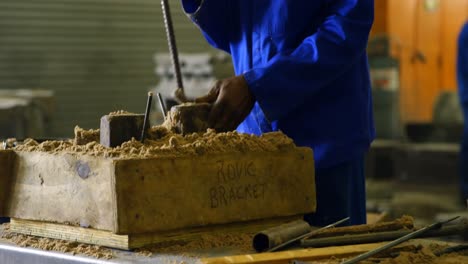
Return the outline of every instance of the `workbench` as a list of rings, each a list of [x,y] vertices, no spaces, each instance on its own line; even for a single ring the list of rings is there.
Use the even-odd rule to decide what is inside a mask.
[[[200,263],[210,264],[217,263],[254,263],[258,264],[275,263],[290,263],[291,260],[325,260],[335,256],[336,258],[353,256],[373,249],[385,243],[378,243],[333,247],[309,249],[294,249],[281,252],[257,254],[253,254],[253,251],[243,255],[230,249],[214,249],[209,252],[210,257],[201,259],[187,257],[179,255],[154,255],[151,257],[143,256],[130,251],[112,250],[114,258],[110,260],[101,260],[80,256],[75,256],[68,254],[20,247],[0,238],[0,258],[0,263],[5,264],[21,264],[25,263],[32,264],[80,264],[84,263],[88,264],[115,264],[134,263],[138,264],[155,263],[181,264]],[[405,243],[397,247],[404,247],[414,245],[420,245],[437,244],[453,246],[453,243],[449,243],[426,239],[416,239]],[[1,225],[0,227],[0,237],[3,232]]]
[[[129,251],[112,250],[115,258],[108,260],[100,260],[88,257],[80,256],[75,256],[68,254],[20,247],[1,238],[0,239],[0,264],[21,264],[25,263],[30,264],[76,264],[80,263],[93,264],[112,264],[117,263],[121,264],[132,263],[142,264],[151,263],[196,263],[197,259],[180,256],[172,256],[162,255],[150,257],[142,256]],[[3,233],[3,227],[0,225],[0,238]]]

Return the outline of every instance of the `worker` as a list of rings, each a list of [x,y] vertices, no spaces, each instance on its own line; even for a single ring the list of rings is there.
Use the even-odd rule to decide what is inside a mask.
[[[236,76],[218,81],[208,95],[198,99],[213,103],[209,121],[211,126],[218,130],[233,130],[237,128],[238,132],[258,135],[274,131],[281,131],[293,139],[297,145],[310,147],[314,150],[317,206],[316,212],[304,217],[312,225],[322,226],[347,217],[352,218],[347,224],[362,224],[366,222],[365,198],[364,155],[375,135],[373,121],[370,82],[366,50],[368,36],[373,22],[374,0],[296,0],[292,1],[258,0],[181,0],[184,10],[198,26],[209,43],[216,48],[226,51],[231,54]]]
[[[468,198],[468,22],[466,22],[459,36],[458,45],[457,73],[459,95],[463,112],[464,118],[464,129],[461,149],[460,162],[460,169],[461,191],[462,199],[467,206]]]

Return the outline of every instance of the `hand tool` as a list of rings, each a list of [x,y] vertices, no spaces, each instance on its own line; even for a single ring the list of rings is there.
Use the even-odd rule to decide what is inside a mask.
[[[177,43],[176,44],[175,34],[173,26],[172,17],[170,11],[169,0],[162,0],[161,4],[166,32],[168,44],[174,70],[175,77],[177,82],[177,88],[175,92],[175,96],[179,103],[184,103],[188,101],[185,95],[183,82],[180,65],[178,54]]]
[[[414,238],[418,237],[425,233],[426,233],[431,230],[439,229],[445,224],[453,221],[460,217],[458,216],[448,220],[440,222],[438,222],[418,230],[397,239],[383,246],[376,249],[363,254],[359,255],[356,257],[343,262],[340,264],[352,264],[357,263],[383,251]]]
[[[189,133],[206,131],[208,124],[208,116],[211,105],[204,103],[188,103],[189,101],[184,92],[184,88],[179,59],[178,52],[170,9],[169,2],[168,0],[161,0],[161,3],[167,36],[169,50],[170,52],[175,75],[177,82],[177,88],[175,91],[175,96],[179,103],[184,103],[184,104],[172,107],[169,113],[170,119],[173,120],[169,123],[175,127],[176,132],[184,134],[189,134]],[[184,112],[181,115],[180,112]],[[189,117],[187,118],[181,118],[183,117]]]

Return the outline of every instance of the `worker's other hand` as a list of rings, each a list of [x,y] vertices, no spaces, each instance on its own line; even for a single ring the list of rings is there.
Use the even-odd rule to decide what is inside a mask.
[[[219,132],[230,131],[235,130],[240,123],[244,120],[253,108],[255,101],[254,97],[250,90],[246,81],[243,75],[238,76],[218,81],[206,96],[196,99],[196,102],[204,102],[213,104],[210,112],[209,121],[209,126]]]

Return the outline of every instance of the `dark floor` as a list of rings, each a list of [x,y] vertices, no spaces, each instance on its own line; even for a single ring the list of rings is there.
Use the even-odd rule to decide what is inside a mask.
[[[427,224],[454,214],[468,217],[468,210],[465,202],[461,200],[459,181],[459,146],[455,144],[419,143],[404,143],[392,141],[375,141],[366,159],[367,193],[367,207],[369,211],[386,212],[392,217],[398,217],[405,214],[415,217],[416,223]]]
[[[419,185],[399,183],[391,180],[373,180],[371,179],[367,181],[367,207],[369,211],[386,212],[393,218],[398,217],[405,214],[413,216],[418,223],[424,224],[431,223],[440,217],[454,213],[464,213],[465,216],[468,216],[468,210],[461,204],[458,193],[458,186],[454,185]]]

